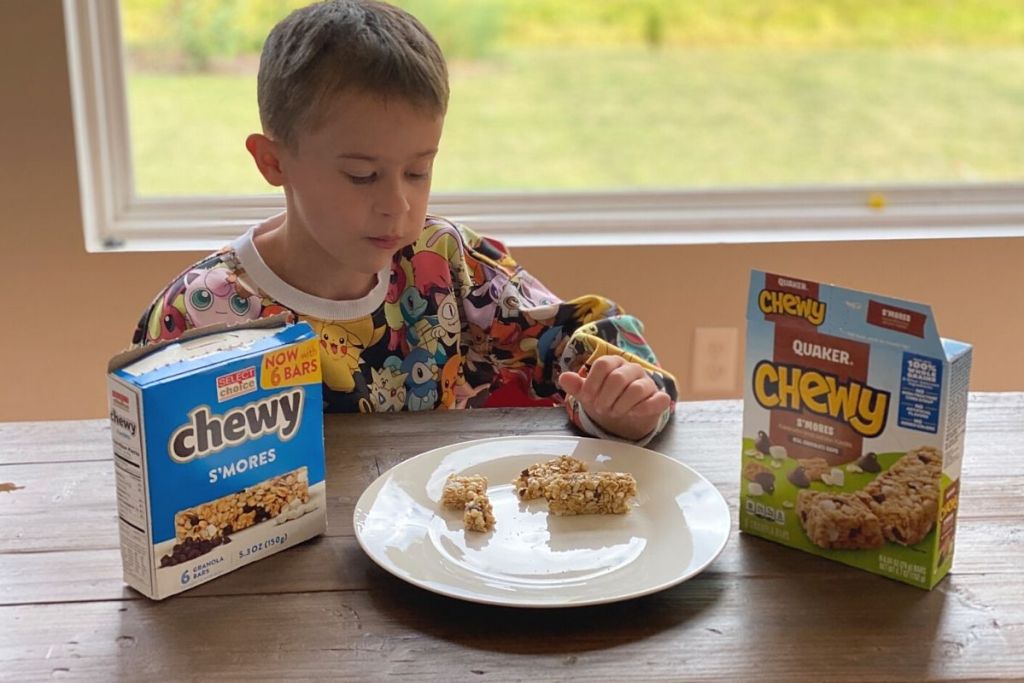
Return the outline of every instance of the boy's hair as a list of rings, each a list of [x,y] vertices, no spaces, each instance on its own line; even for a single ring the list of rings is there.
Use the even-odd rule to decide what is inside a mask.
[[[350,89],[387,97],[397,96],[437,114],[445,114],[449,93],[447,68],[440,48],[425,27],[415,18],[403,10],[376,0],[327,0],[294,11],[272,29],[263,47],[258,74],[258,100],[261,123],[268,134],[293,149],[300,129],[313,130],[323,123],[322,117],[334,96],[343,90]]]

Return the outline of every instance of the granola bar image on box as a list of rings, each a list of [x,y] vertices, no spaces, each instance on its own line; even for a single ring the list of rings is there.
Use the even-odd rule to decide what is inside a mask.
[[[937,518],[941,468],[941,456],[934,448],[919,448],[905,454],[886,471],[865,487],[863,491],[868,505],[881,522],[883,533],[888,540],[903,545],[914,545],[922,541],[932,529]]]
[[[921,447],[908,452],[891,466],[882,476],[903,481],[909,481],[913,480],[925,482],[937,481],[941,475],[941,455],[936,448],[929,447]]]
[[[530,500],[543,497],[544,488],[548,480],[557,475],[587,472],[587,467],[585,463],[573,457],[563,455],[545,462],[534,464],[523,470],[517,478],[512,482],[521,500]]]
[[[228,536],[233,533],[275,517],[288,510],[309,502],[308,472],[306,466],[292,471],[263,481],[242,490],[212,501],[180,511],[175,516],[176,537],[180,540],[211,540]]]
[[[757,462],[749,462],[744,465],[742,472],[743,479],[751,482],[756,481],[759,476],[766,474],[772,474],[771,469]]]
[[[860,493],[832,493],[808,490],[801,490],[797,496],[796,511],[801,525],[810,541],[821,548],[832,549],[881,549],[885,541],[880,521],[864,500],[868,497]]]
[[[309,500],[308,471],[305,466],[215,500],[183,510],[175,515],[176,542],[169,553],[160,559],[160,567],[173,566],[196,558],[223,544],[229,543],[231,534],[259,523],[294,511]]]
[[[770,468],[763,465],[757,462],[749,462],[743,467],[742,474],[743,479],[760,487],[763,492],[770,493],[774,492],[775,486],[775,475]]]
[[[550,512],[555,515],[610,514],[623,514],[629,512],[631,499],[637,494],[637,482],[631,474],[612,472],[584,472],[558,475],[548,479],[544,487],[543,494],[548,502]]]
[[[823,474],[829,473],[832,469],[826,459],[819,457],[813,458],[803,458],[797,460],[799,467],[802,467],[809,481],[820,481]]]

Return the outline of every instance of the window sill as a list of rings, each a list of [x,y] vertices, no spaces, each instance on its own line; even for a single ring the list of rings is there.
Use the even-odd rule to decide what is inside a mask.
[[[841,241],[1002,237],[1024,237],[1024,186],[988,184],[878,188],[865,186],[745,189],[670,192],[508,193],[439,194],[431,204],[430,212],[455,220],[513,247],[607,246]],[[138,199],[108,218],[86,216],[87,250],[94,252],[127,251],[210,251],[221,247],[250,226],[283,209],[282,197],[268,196]]]

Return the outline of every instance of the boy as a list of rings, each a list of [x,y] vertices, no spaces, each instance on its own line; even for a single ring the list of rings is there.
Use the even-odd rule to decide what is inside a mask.
[[[426,213],[434,157],[438,150],[449,93],[445,61],[435,41],[418,21],[400,9],[372,0],[331,0],[295,11],[272,30],[262,51],[258,80],[258,99],[263,133],[249,135],[245,145],[268,184],[284,188],[286,211],[256,226],[227,247],[188,268],[159,295],[141,319],[133,343],[175,338],[188,328],[284,313],[310,323],[320,336],[326,410],[366,412],[522,405],[552,405],[564,401],[573,423],[590,434],[647,443],[669,420],[676,395],[675,379],[658,367],[637,320],[624,314],[610,301],[593,295],[563,303],[514,261],[503,244]]]

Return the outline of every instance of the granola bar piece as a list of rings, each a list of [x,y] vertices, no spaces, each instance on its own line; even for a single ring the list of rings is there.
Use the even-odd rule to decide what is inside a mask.
[[[745,464],[742,471],[743,478],[752,484],[756,484],[756,486],[748,485],[748,491],[753,495],[760,495],[764,493],[773,493],[775,489],[775,474],[766,466],[754,461],[750,461]],[[760,487],[759,491],[756,487]]]
[[[917,481],[924,483],[938,482],[941,475],[941,456],[936,449],[929,447],[920,447],[907,453],[893,464],[886,473],[880,476],[890,479],[904,482]]]
[[[744,466],[742,472],[743,478],[748,481],[755,482],[758,480],[758,476],[767,474],[774,476],[769,468],[757,462],[747,462]]]
[[[534,464],[523,470],[513,483],[521,500],[529,500],[544,497],[544,488],[548,480],[555,476],[560,475],[586,472],[587,468],[585,463],[573,457],[563,455],[545,462]]]
[[[464,515],[463,519],[466,530],[470,531],[485,532],[494,528],[495,522],[492,506],[486,494],[479,494],[470,492],[465,507]]]
[[[488,487],[488,481],[486,477],[481,475],[465,476],[458,476],[451,474],[447,479],[442,494],[441,502],[447,508],[459,510],[464,509],[471,498],[477,495],[485,495]]]
[[[178,512],[175,516],[175,530],[177,540],[209,541],[226,538],[231,534],[277,516],[287,509],[292,509],[309,501],[308,472],[306,466],[269,479],[242,490],[212,501]]]
[[[809,481],[820,481],[822,475],[830,472],[832,468],[828,461],[821,457],[815,457],[811,458],[799,459],[797,461],[799,466],[802,467]]]
[[[915,545],[924,539],[934,526],[938,512],[938,502],[941,471],[941,456],[932,448],[920,448],[904,455],[885,472],[865,487],[866,500],[873,513],[880,519],[885,537],[890,541],[904,545]]]
[[[544,487],[543,494],[548,502],[550,512],[555,515],[602,514],[624,514],[630,510],[630,499],[637,494],[637,486],[635,478],[631,474],[612,472],[584,472],[558,475],[549,479]]]
[[[796,511],[801,525],[810,541],[820,547],[828,549],[876,549],[882,547],[885,541],[880,521],[865,502],[865,496],[860,493],[831,493],[808,490],[801,490],[797,498]]]

